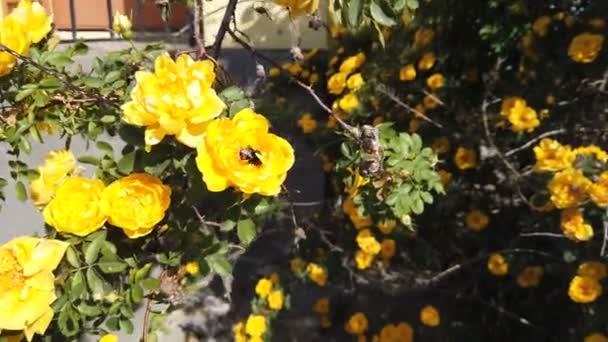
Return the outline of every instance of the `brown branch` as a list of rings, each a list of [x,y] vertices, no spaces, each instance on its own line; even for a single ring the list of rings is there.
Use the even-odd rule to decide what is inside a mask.
[[[412,113],[417,117],[422,119],[434,125],[439,128],[443,128],[444,126],[434,121],[424,114],[400,100],[396,95],[383,84],[381,84],[375,88],[376,90],[381,93],[390,98],[394,102],[400,106],[406,109]]]
[[[141,341],[143,342],[147,342],[148,340],[149,327],[151,310],[152,304],[152,300],[151,298],[147,298],[145,313],[143,320],[143,329]]]
[[[359,137],[358,130],[345,122],[328,107],[314,90],[312,87],[304,83],[283,69],[281,65],[271,58],[257,51],[248,43],[236,35],[235,32],[229,29],[228,32],[232,38],[244,48],[251,52],[255,56],[267,62],[277,68],[293,82],[308,93],[317,103],[322,109],[334,118],[343,129],[352,135],[357,138]]]
[[[25,63],[32,65],[41,71],[47,74],[51,75],[55,77],[63,84],[68,88],[72,90],[90,97],[94,98],[107,106],[119,110],[120,106],[104,97],[96,92],[88,91],[73,84],[67,79],[67,76],[56,70],[49,68],[34,61],[32,59],[17,52],[5,45],[0,42],[0,51],[6,52]]]
[[[194,33],[194,37],[197,45],[198,51],[197,53],[199,58],[205,55],[204,27],[203,19],[204,15],[204,0],[193,0],[194,22],[193,29]]]
[[[229,27],[231,20],[235,13],[238,0],[229,0],[229,2],[224,13],[224,15],[216,36],[215,41],[213,45],[213,50],[212,52],[214,57],[217,58],[219,55],[224,38],[227,31],[229,31]]]

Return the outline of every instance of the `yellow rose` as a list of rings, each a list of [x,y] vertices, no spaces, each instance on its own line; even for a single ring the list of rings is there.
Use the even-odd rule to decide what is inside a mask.
[[[595,278],[599,280],[603,280],[608,275],[608,271],[605,263],[598,261],[587,261],[589,262],[584,262],[580,264],[577,270],[577,275],[581,276],[585,276]]]
[[[360,229],[372,226],[372,222],[371,217],[367,216],[361,216],[358,209],[354,203],[351,197],[348,197],[343,203],[343,210],[349,217],[356,229]]]
[[[284,296],[282,291],[280,290],[275,290],[271,292],[270,293],[267,299],[269,308],[273,310],[280,310],[283,308],[284,300]]]
[[[532,26],[532,31],[536,33],[538,35],[542,37],[546,35],[548,31],[548,28],[552,20],[550,16],[544,16],[540,17],[536,19]]]
[[[560,226],[564,236],[572,240],[577,241],[585,241],[589,240],[593,237],[594,233],[593,229],[590,224],[585,223],[582,213],[579,209],[574,207],[575,208],[567,208],[561,212],[561,219]]]
[[[275,67],[273,67],[269,69],[268,74],[271,77],[277,77],[279,76],[281,72],[279,68]]]
[[[32,43],[37,43],[47,36],[47,35],[52,29],[53,18],[47,14],[43,6],[38,2],[33,2],[30,0],[21,0],[16,8],[11,12],[9,16],[19,21],[28,37]]]
[[[43,211],[45,222],[49,225],[55,228],[58,232],[72,234],[79,236],[85,236],[97,230],[103,226],[106,221],[107,216],[101,207],[102,195],[104,188],[104,184],[100,180],[75,177],[67,180],[61,184],[58,188],[55,196]]]
[[[596,205],[600,207],[604,207],[608,206],[608,172],[604,171],[599,178],[589,189],[589,194],[591,199]]]
[[[533,169],[537,172],[553,172],[560,171],[569,167],[572,163],[574,159],[574,155],[571,150],[570,146],[566,145],[562,145],[557,141],[545,138],[540,141],[538,146],[533,148],[536,159],[536,163]]]
[[[266,298],[272,290],[273,284],[269,279],[265,278],[262,278],[258,280],[258,281],[255,288],[255,293],[261,298]]]
[[[122,229],[128,237],[132,239],[147,235],[153,230],[154,226],[163,219],[170,204],[171,189],[163,184],[157,177],[143,173],[135,173],[117,180],[116,180],[103,191],[102,209],[108,217],[108,223]]]
[[[248,317],[245,327],[246,333],[253,337],[261,337],[266,331],[267,327],[266,318],[261,315],[255,315],[253,314]]]
[[[208,126],[204,139],[197,149],[196,163],[210,192],[220,192],[231,186],[246,194],[258,193],[267,196],[273,196],[278,194],[289,169],[294,165],[294,151],[290,144],[284,139],[268,132],[269,124],[266,118],[250,109],[243,109],[231,119],[224,118],[211,122]]]
[[[106,334],[100,338],[98,342],[119,342],[118,336],[113,334]]]
[[[474,231],[478,232],[486,228],[489,222],[489,219],[487,215],[478,209],[474,209],[467,214],[465,218],[465,223],[468,228]]]
[[[362,250],[358,250],[355,254],[355,263],[358,269],[362,270],[367,268],[370,267],[375,257],[375,255],[370,253],[368,253]]]
[[[435,327],[439,325],[440,323],[440,316],[439,312],[435,307],[431,305],[426,305],[428,306],[423,307],[420,312],[420,321],[425,325],[431,327]]]
[[[509,269],[509,265],[506,259],[500,254],[494,253],[489,257],[487,265],[488,270],[494,275],[499,276],[503,276],[507,274]]]
[[[421,28],[415,32],[414,39],[414,47],[419,48],[419,47],[423,47],[431,43],[434,37],[434,31],[429,29]]]
[[[325,269],[317,264],[313,263],[309,263],[306,267],[306,272],[308,275],[309,279],[315,283],[319,286],[325,286],[327,281],[327,275]]]
[[[314,118],[311,113],[304,113],[297,122],[297,125],[302,128],[302,132],[306,134],[314,132],[317,128],[318,126],[317,122]]]
[[[428,78],[426,82],[428,87],[433,91],[434,91],[441,88],[445,85],[445,79],[442,74],[438,73],[435,73]]]
[[[145,136],[146,145],[155,145],[161,142],[166,135],[175,135],[178,141],[190,147],[195,147],[202,141],[206,124],[220,114],[226,107],[212,87],[215,80],[214,64],[211,60],[195,61],[187,54],[180,55],[175,61],[166,53],[156,58],[154,73],[146,71],[139,71],[135,73],[136,84],[131,93],[131,100],[122,106],[125,122],[133,125],[146,127]]]
[[[132,23],[129,17],[117,11],[114,15],[113,20],[113,30],[117,33],[123,36],[124,38],[129,39],[131,35]]]
[[[519,105],[525,107],[527,106],[527,103],[523,98],[515,96],[511,96],[513,97],[508,97],[503,99],[502,101],[500,114],[504,117],[508,117],[510,114],[512,109],[517,105]]]
[[[583,174],[582,171],[573,169],[566,169],[554,175],[554,176],[547,186],[551,196],[551,200],[557,208],[562,209],[576,206],[587,198],[587,192],[590,187],[591,183]]]
[[[421,58],[418,63],[418,69],[423,70],[429,70],[434,67],[435,61],[435,56],[433,52],[429,52],[424,54]]]
[[[348,77],[348,79],[346,83],[347,87],[352,91],[355,91],[361,88],[364,84],[365,83],[362,77],[361,73],[357,73]]]
[[[404,66],[400,69],[399,75],[399,79],[402,81],[411,81],[415,79],[417,74],[416,71],[415,67],[413,64],[409,64]]]
[[[585,337],[584,342],[608,342],[608,338],[606,335],[599,333],[593,333],[595,334],[591,334]]]
[[[30,41],[22,24],[15,18],[11,16],[9,16],[1,20],[0,25],[0,42],[18,53],[22,55],[26,55],[29,49]],[[14,67],[17,63],[17,58],[6,52],[0,52],[0,76],[4,76],[11,72]]]
[[[356,241],[359,247],[365,252],[372,255],[375,255],[379,253],[381,249],[381,245],[380,244],[371,233],[370,229],[363,229],[357,234]]]
[[[313,311],[317,313],[317,314],[324,315],[329,313],[329,305],[330,305],[328,297],[323,297],[318,299],[315,303],[313,307]]]
[[[306,14],[311,14],[315,13],[318,9],[319,5],[319,0],[273,0],[273,2],[281,6],[286,7],[289,11],[291,16],[295,16],[294,17]]]
[[[192,261],[185,264],[184,269],[185,270],[187,274],[194,275],[199,273],[200,271],[200,267],[199,263],[195,261]]]
[[[28,341],[32,340],[34,334],[44,334],[54,315],[53,310],[50,306],[56,298],[55,294],[53,270],[58,266],[68,246],[66,242],[30,237],[20,237],[12,240],[0,247],[0,303],[2,303],[2,310],[0,310],[0,330],[8,330],[23,331]]]
[[[585,276],[580,276],[576,275],[572,280],[569,285],[568,294],[572,301],[579,303],[589,303],[593,302],[601,295],[602,291],[602,286],[596,278],[589,277]]]
[[[353,72],[359,68],[365,63],[366,59],[366,57],[364,53],[361,52],[357,54],[346,58],[342,63],[339,69],[340,72],[344,73],[349,74]]]
[[[527,288],[534,287],[538,286],[543,275],[545,270],[540,266],[527,266],[521,271],[516,280],[518,285],[523,288]]]
[[[380,332],[379,339],[380,342],[390,342],[394,341],[405,342],[410,342],[414,341],[414,331],[410,324],[402,322],[398,324],[388,324],[383,327]]]
[[[327,82],[327,88],[330,94],[338,95],[341,94],[346,86],[346,82],[348,75],[347,73],[339,72],[331,76]]]
[[[359,106],[359,101],[356,95],[352,93],[349,93],[338,100],[338,102],[339,108],[348,113],[350,113],[357,109]]]
[[[595,60],[601,51],[604,40],[604,36],[600,34],[594,34],[586,32],[573,37],[568,49],[568,54],[573,61],[580,63],[590,63]]]
[[[532,108],[525,105],[520,102],[516,102],[514,106],[511,109],[508,116],[508,121],[512,124],[511,128],[514,132],[519,133],[524,131],[528,132],[532,132],[535,128],[539,126],[540,124],[536,111]]]
[[[387,221],[382,221],[377,224],[377,228],[384,234],[390,234],[395,228],[397,223],[396,220],[389,220]]]
[[[436,138],[432,141],[431,147],[435,153],[440,154],[449,152],[450,148],[450,143],[448,137],[444,136]]]
[[[247,337],[245,329],[245,324],[242,322],[238,322],[238,323],[234,325],[232,329],[235,342],[247,342]]]
[[[345,325],[345,330],[349,333],[354,335],[358,335],[362,334],[367,331],[368,327],[368,320],[366,316],[362,312],[357,312],[349,318]]]
[[[76,167],[76,160],[74,156],[70,151],[62,150],[48,152],[44,164],[38,168],[39,177],[32,180],[30,184],[30,197],[33,203],[37,206],[43,206],[50,202],[59,183],[64,180],[67,176],[73,172]]]
[[[477,163],[477,155],[475,151],[471,149],[469,149],[462,147],[458,147],[454,157],[454,162],[460,170],[467,170],[475,167]]]
[[[593,145],[587,145],[589,146],[578,147],[572,151],[575,160],[577,156],[587,157],[593,157],[598,160],[604,163],[608,162],[608,153],[597,146]]]

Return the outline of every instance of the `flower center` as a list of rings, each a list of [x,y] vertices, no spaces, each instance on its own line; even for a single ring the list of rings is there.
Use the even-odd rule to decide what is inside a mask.
[[[241,160],[246,161],[250,164],[260,167],[262,165],[262,161],[259,157],[260,153],[260,151],[256,150],[249,146],[249,147],[245,148],[241,148],[239,151],[239,156]]]

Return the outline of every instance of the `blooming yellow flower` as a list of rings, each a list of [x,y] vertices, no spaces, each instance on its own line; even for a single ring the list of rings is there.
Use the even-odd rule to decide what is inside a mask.
[[[431,110],[436,108],[439,106],[439,102],[436,100],[436,96],[435,95],[427,94],[423,99],[423,105],[425,109],[431,109]],[[420,111],[420,112],[424,113],[424,110]]]
[[[444,188],[444,189],[448,187],[451,182],[452,178],[452,173],[448,172],[450,171],[442,170],[438,170],[437,172],[440,178],[440,182],[441,182]]]
[[[402,322],[398,324],[388,324],[384,326],[381,330],[379,335],[378,342],[412,342],[414,339],[414,333],[413,329],[410,324],[406,322]]]
[[[0,21],[0,42],[18,53],[25,56],[28,52],[30,44],[30,40],[24,27],[14,16],[8,16]],[[17,58],[7,52],[0,52],[0,77],[9,74],[17,63]]]
[[[591,185],[588,191],[591,199],[596,205],[600,207],[604,207],[608,206],[608,172],[606,171],[600,174],[599,178],[595,183]]]
[[[364,84],[365,83],[361,74],[362,73],[355,73],[348,77],[347,81],[346,82],[347,87],[352,91],[355,91],[361,88]]]
[[[102,210],[102,194],[104,190],[104,184],[100,180],[75,177],[67,180],[61,184],[58,188],[55,196],[43,211],[44,218],[46,223],[54,228],[59,232],[73,234],[79,236],[85,236],[97,230],[103,226],[106,221],[107,217],[106,213]]]
[[[312,85],[313,84],[317,83],[320,79],[320,77],[318,73],[311,73],[310,78],[309,76],[309,81]]]
[[[349,74],[355,71],[361,67],[365,62],[366,61],[366,57],[364,53],[361,52],[357,54],[349,57],[348,57],[344,60],[340,66],[339,71],[343,73]]]
[[[328,79],[327,84],[327,88],[330,94],[338,95],[341,94],[346,86],[346,82],[347,80],[348,74],[344,72],[339,72],[335,74],[334,74]]]
[[[47,204],[52,198],[59,183],[65,179],[69,174],[73,172],[76,166],[76,160],[74,156],[71,152],[64,150],[50,151],[45,158],[44,164],[38,168],[39,177],[32,180],[30,184],[30,197],[33,203],[37,206],[42,206]]]
[[[485,213],[477,209],[473,209],[466,215],[465,220],[466,227],[474,231],[478,232],[486,228],[489,222],[489,218]]]
[[[57,240],[43,239],[31,237],[18,237],[1,246],[0,247],[0,303],[2,303],[2,310],[0,310],[0,330],[7,330],[22,331],[29,342],[36,333],[43,336],[54,315],[53,309],[49,306],[56,300],[53,271],[61,261],[68,246],[67,243]]]
[[[204,139],[197,149],[197,155],[196,162],[209,191],[218,192],[233,187],[246,194],[258,193],[267,196],[273,196],[278,194],[289,170],[294,163],[294,151],[290,144],[284,139],[268,132],[269,124],[266,118],[248,108],[240,111],[232,119],[224,118],[215,120],[208,125]]]
[[[592,183],[583,175],[582,171],[570,168],[557,173],[548,184],[548,189],[551,195],[551,200],[556,207],[560,209],[568,208],[576,206],[587,198],[587,193]]]
[[[356,241],[359,247],[365,252],[372,255],[375,255],[379,253],[381,249],[381,245],[372,234],[369,229],[363,229],[357,234]]]
[[[143,173],[135,173],[117,180],[116,180],[103,191],[102,209],[108,216],[108,223],[122,229],[127,236],[132,239],[147,235],[153,230],[154,226],[160,222],[165,216],[165,211],[169,208],[171,197],[171,188],[163,184],[157,177]]]
[[[284,296],[282,291],[280,290],[275,290],[271,292],[270,293],[267,298],[269,308],[273,310],[280,310],[283,308],[284,300]]]
[[[345,325],[345,329],[349,334],[358,335],[362,334],[367,331],[368,327],[368,320],[366,316],[361,312],[357,312],[351,316]]]
[[[416,71],[415,66],[412,64],[407,64],[400,69],[399,78],[402,81],[411,81],[415,79],[417,74]]]
[[[33,2],[30,0],[21,0],[18,5],[8,16],[17,20],[22,26],[29,39],[33,43],[38,43],[44,38],[45,38],[52,28],[53,18],[47,14],[43,6],[38,2]]]
[[[589,224],[585,223],[583,218],[582,213],[578,208],[572,207],[574,208],[567,208],[561,212],[561,224],[560,222],[561,229],[565,237],[575,241],[585,241],[589,240],[593,237],[594,233],[593,228]]]
[[[607,267],[605,263],[597,261],[587,261],[589,262],[584,262],[580,264],[577,270],[577,275],[595,278],[599,280],[603,280],[608,274]]]
[[[523,105],[518,101],[511,110],[508,116],[508,121],[512,124],[511,129],[515,132],[531,132],[541,124],[539,120],[536,112],[533,108]]]
[[[500,114],[504,117],[508,117],[511,113],[511,111],[516,105],[524,107],[528,106],[527,105],[527,103],[523,98],[515,96],[511,96],[513,97],[508,97],[503,99],[502,101]]]
[[[494,275],[499,276],[503,276],[507,274],[509,269],[509,265],[506,259],[500,254],[494,253],[489,257],[487,265],[488,270]]]
[[[317,122],[314,118],[311,113],[304,113],[297,122],[297,125],[302,128],[302,132],[306,134],[311,133],[316,130],[318,126]]]
[[[234,325],[232,329],[235,342],[247,342],[247,337],[245,328],[245,324],[242,322],[238,322],[238,323]]]
[[[516,280],[518,285],[523,288],[537,287],[539,284],[544,272],[543,268],[540,266],[527,266],[518,275]]]
[[[443,75],[439,73],[436,73],[427,78],[426,85],[433,91],[434,91],[441,88],[445,85],[445,79]]]
[[[438,326],[440,323],[440,316],[439,312],[435,307],[431,305],[426,305],[428,306],[423,307],[420,312],[420,320],[423,324],[427,326],[434,327]]]
[[[604,36],[601,34],[594,34],[586,32],[573,37],[568,49],[568,54],[573,61],[580,63],[590,63],[595,60],[601,51],[604,40]]]
[[[349,217],[356,229],[360,229],[370,227],[373,223],[370,216],[361,216],[360,212],[354,203],[351,197],[348,197],[343,203],[343,210]]]
[[[602,286],[596,278],[584,276],[580,276],[576,275],[572,280],[569,285],[568,294],[571,300],[577,303],[589,303],[593,302],[601,295],[602,291]]]
[[[446,153],[450,150],[450,143],[448,137],[444,136],[436,138],[432,141],[431,147],[435,153],[439,154]]]
[[[267,329],[267,325],[266,318],[261,315],[257,315],[252,314],[248,318],[245,325],[245,329],[246,333],[253,337],[261,337],[265,333]]]
[[[418,69],[423,70],[429,70],[434,67],[435,61],[435,55],[433,52],[429,52],[424,54],[421,58],[418,63]]]
[[[313,263],[309,263],[306,267],[306,271],[310,280],[320,286],[325,286],[327,281],[327,274],[324,268],[317,264]]]
[[[113,20],[113,30],[117,33],[122,35],[126,38],[127,38],[131,31],[132,27],[132,23],[130,19],[125,15],[117,11],[114,15]]]
[[[349,93],[338,100],[338,102],[339,108],[348,113],[350,113],[359,107],[359,101],[356,95],[352,93]]]
[[[300,75],[301,74],[303,70],[302,66],[298,63],[287,63],[283,65],[283,68],[288,71],[291,75],[296,76]]]
[[[574,155],[571,150],[570,146],[566,145],[561,145],[558,141],[546,138],[543,138],[537,146],[533,148],[536,159],[536,163],[533,169],[537,172],[554,172],[562,170],[569,167],[574,159]]]
[[[475,150],[462,147],[458,147],[454,157],[454,162],[460,170],[467,170],[475,167],[477,163],[477,155]]]
[[[395,228],[397,223],[396,220],[392,219],[391,220],[383,221],[378,222],[377,227],[383,234],[390,234]]]
[[[548,32],[548,28],[551,23],[552,20],[550,16],[545,15],[536,19],[532,26],[532,31],[538,35],[542,37],[545,36]]]
[[[358,269],[362,270],[367,268],[370,267],[375,257],[375,255],[370,253],[368,253],[362,250],[358,250],[355,254],[355,263]]]
[[[268,75],[271,77],[277,77],[279,76],[281,72],[279,68],[275,67],[271,67],[268,72]]]
[[[133,125],[146,127],[145,136],[146,145],[155,145],[161,142],[166,135],[175,135],[178,141],[192,148],[196,147],[203,139],[205,128],[208,122],[218,116],[226,107],[215,91],[212,86],[215,81],[214,63],[209,60],[195,61],[187,54],[181,54],[175,61],[166,53],[156,58],[154,73],[147,71],[139,71],[135,73],[136,84],[131,93],[131,100],[122,106],[125,122]]]
[[[186,264],[184,268],[187,274],[194,275],[199,273],[200,271],[200,267],[199,263],[195,261],[191,261]]]
[[[414,39],[414,47],[419,48],[419,47],[423,47],[431,43],[434,37],[434,31],[430,29],[420,28],[415,32]]]
[[[329,307],[330,303],[328,297],[323,297],[318,299],[315,303],[313,307],[313,311],[321,315],[325,315],[329,313]]]
[[[575,158],[579,156],[588,157],[593,157],[598,160],[605,163],[608,162],[608,153],[597,146],[593,145],[587,145],[589,146],[584,146],[576,148],[572,152]]]
[[[391,239],[386,239],[381,242],[381,249],[380,254],[383,259],[389,259],[393,257],[395,253],[396,249],[396,244],[395,240]]]
[[[289,11],[291,16],[295,17],[307,14],[311,14],[315,13],[318,9],[319,5],[319,0],[273,0],[273,2],[281,6],[286,7]]]
[[[273,284],[269,279],[265,278],[262,278],[258,280],[258,281],[255,288],[255,293],[261,298],[266,298],[272,290]]]
[[[599,333],[594,333],[585,337],[584,342],[608,342],[608,338],[606,335]]]
[[[105,335],[101,337],[98,341],[99,342],[119,342],[118,336],[113,334],[105,334]]]

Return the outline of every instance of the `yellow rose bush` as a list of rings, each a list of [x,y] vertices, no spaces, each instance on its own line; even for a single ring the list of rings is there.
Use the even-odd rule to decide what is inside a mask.
[[[111,15],[113,38],[128,40],[109,53],[97,53],[91,66],[78,65],[89,53],[86,41],[62,42],[44,2],[20,0],[0,20],[0,141],[8,164],[0,182],[0,201],[13,194],[39,218],[37,237],[20,236],[0,246],[0,286],[5,310],[0,313],[0,340],[116,340],[118,335],[142,341],[166,341],[165,323],[182,316],[205,317],[173,325],[191,339],[250,341],[394,341],[485,340],[576,341],[605,339],[606,285],[608,270],[608,137],[605,133],[608,54],[605,1],[400,1],[350,0],[329,2],[280,0],[252,5],[246,20],[263,20],[291,38],[289,51],[266,51],[256,47],[267,35],[239,26],[241,4],[229,0],[218,30],[208,35],[209,19],[201,0],[186,2],[195,19],[190,27],[192,48],[140,44],[138,13]],[[327,46],[309,49],[309,29],[328,34]],[[164,19],[171,19],[178,1],[157,2]],[[63,149],[49,151],[47,141],[60,141]],[[225,52],[227,40],[244,50]],[[46,155],[42,162],[31,161],[42,149]],[[13,201],[4,208],[12,215]]]

